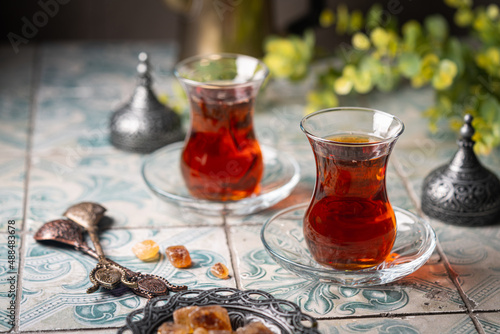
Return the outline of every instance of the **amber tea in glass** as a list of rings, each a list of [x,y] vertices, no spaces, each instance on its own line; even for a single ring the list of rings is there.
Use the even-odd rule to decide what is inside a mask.
[[[317,112],[304,117],[301,123],[301,128],[307,136],[313,150],[316,162],[316,183],[312,198],[305,215],[303,223],[304,237],[313,258],[320,264],[340,270],[357,270],[376,266],[383,262],[391,252],[396,236],[396,224],[395,215],[388,198],[386,187],[386,171],[388,160],[395,142],[404,130],[404,124],[395,117],[386,113],[374,110],[361,108],[335,108]]]
[[[190,104],[190,127],[182,153],[181,162],[181,171],[187,187],[192,196],[203,199],[219,201],[234,201],[258,194],[260,190],[260,183],[263,173],[263,159],[259,144],[254,133],[253,118],[255,100],[259,89],[268,72],[266,66],[258,60],[248,56],[229,54],[217,54],[208,56],[198,56],[186,59],[176,66],[175,73],[186,91]]]

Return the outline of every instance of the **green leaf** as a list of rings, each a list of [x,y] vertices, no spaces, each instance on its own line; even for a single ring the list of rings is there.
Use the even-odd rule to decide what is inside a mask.
[[[421,61],[420,57],[415,53],[404,53],[400,55],[398,63],[398,68],[403,75],[404,76],[408,78],[410,78],[417,74],[420,71]]]
[[[358,10],[354,10],[351,14],[350,20],[349,31],[351,33],[359,31],[363,28],[364,21],[363,14],[362,12]]]
[[[369,10],[366,17],[366,27],[367,31],[370,31],[377,27],[379,27],[383,21],[382,18],[382,14],[384,13],[384,9],[382,7],[379,3],[375,3]]]
[[[359,71],[355,74],[354,81],[354,90],[359,93],[362,94],[368,93],[372,90],[373,86],[372,80],[369,72]]]
[[[488,95],[488,97],[483,101],[482,102],[479,108],[479,113],[484,120],[489,124],[492,124],[500,120],[500,104],[497,99],[490,95]]]
[[[342,72],[342,76],[350,80],[354,79],[354,78],[356,75],[357,71],[355,66],[350,64],[345,66]]]
[[[499,9],[498,5],[494,4],[490,4],[486,9],[486,13],[488,17],[492,20],[494,20],[498,19],[499,15]]]
[[[308,114],[322,109],[334,107],[338,106],[338,99],[334,92],[330,89],[326,89],[322,90],[312,91],[308,93],[307,98],[308,103],[306,109],[306,113]]]
[[[280,78],[284,78],[292,80],[299,80],[303,78],[307,75],[310,62],[313,56],[314,42],[314,35],[312,31],[306,31],[303,38],[298,36],[293,35],[287,38],[270,38],[266,40],[265,47],[266,54],[263,59],[273,76]]]
[[[337,8],[337,21],[336,32],[341,35],[347,32],[347,31],[349,27],[349,20],[350,18],[347,6],[344,4],[339,4]]]
[[[371,77],[372,77],[372,82],[377,82],[383,70],[382,65],[379,59],[374,58],[373,56],[367,55],[368,56],[362,58],[360,62],[359,69],[359,71],[368,72],[369,72]]]
[[[471,7],[472,5],[473,0],[445,0],[444,2],[450,7],[454,8],[458,8]]]
[[[314,48],[315,44],[315,35],[313,30],[311,29],[305,30],[303,38],[305,43],[310,49],[311,50]]]
[[[318,81],[317,83],[319,87],[323,88],[328,87],[326,88],[332,89],[335,81],[340,75],[334,68],[329,68],[328,70],[324,71],[323,70],[319,76]]]
[[[432,84],[435,89],[439,90],[443,90],[449,88],[452,84],[455,77],[457,73],[457,65],[452,61],[448,59],[442,59],[439,64],[437,72],[435,74],[432,79]]]
[[[343,77],[339,77],[335,82],[334,87],[335,92],[339,95],[346,95],[350,93],[352,89],[353,85],[353,81],[347,78]]]
[[[321,27],[325,28],[329,27],[335,23],[335,15],[333,11],[329,8],[326,8],[321,12],[319,20],[320,24]]]
[[[383,66],[381,69],[380,75],[379,79],[376,84],[378,89],[384,92],[386,92],[390,91],[394,88],[395,82],[395,78],[393,74],[390,66]]]
[[[490,47],[484,51],[477,54],[476,57],[476,62],[478,66],[486,70],[489,74],[493,76],[500,77],[500,47]]]
[[[418,40],[421,38],[422,34],[422,30],[421,26],[417,21],[413,20],[411,20],[404,24],[402,28],[403,39],[406,47],[410,50],[413,51],[417,46]]]
[[[431,38],[439,42],[443,42],[447,38],[449,29],[447,21],[440,15],[434,15],[427,17],[424,21],[424,25],[428,34],[429,34]]]
[[[389,45],[390,40],[390,36],[388,32],[384,29],[380,27],[376,27],[372,32],[371,31],[370,38],[373,44],[377,49],[380,52],[385,53]]]
[[[493,124],[493,133],[495,137],[499,140],[500,140],[500,120],[498,121],[497,122]]]
[[[462,75],[465,70],[464,49],[463,51],[462,43],[455,37],[451,37],[448,42],[447,44],[445,56],[456,64],[459,76]]]
[[[353,35],[352,40],[352,44],[356,49],[364,51],[369,49],[371,46],[370,40],[369,39],[365,34],[361,32],[358,32]]]
[[[454,22],[460,27],[466,27],[471,25],[474,19],[474,15],[472,11],[468,8],[461,8],[456,11],[454,17]]]

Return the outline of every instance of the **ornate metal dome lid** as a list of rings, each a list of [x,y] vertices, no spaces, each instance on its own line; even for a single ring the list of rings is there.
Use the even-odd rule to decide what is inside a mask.
[[[429,216],[450,224],[465,226],[476,226],[500,223],[500,180],[490,171],[481,164],[473,150],[474,142],[472,138],[475,131],[472,125],[473,116],[465,114],[464,123],[460,131],[461,137],[458,141],[459,149],[449,164],[441,166],[431,172],[424,180],[422,195],[422,210]]]
[[[149,153],[167,144],[184,139],[184,135],[181,129],[181,122],[179,117],[176,113],[159,102],[151,87],[152,81],[150,73],[150,66],[147,54],[143,52],[139,54],[139,63],[137,67],[138,79],[138,83],[130,100],[113,113],[110,121],[111,137],[111,143],[116,147],[123,150],[140,153]]]

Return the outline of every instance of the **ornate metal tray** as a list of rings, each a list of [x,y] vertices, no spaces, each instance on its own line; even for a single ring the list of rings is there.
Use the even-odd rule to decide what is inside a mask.
[[[243,326],[251,321],[261,321],[275,333],[297,334],[318,334],[317,321],[312,317],[301,312],[297,305],[289,301],[277,299],[264,291],[256,290],[241,291],[233,288],[217,288],[208,290],[189,290],[180,292],[170,296],[163,296],[152,299],[145,308],[134,311],[127,316],[126,325],[118,330],[118,333],[156,333],[158,327],[165,321],[172,321],[172,314],[176,309],[187,306],[221,305],[227,309],[233,329]]]

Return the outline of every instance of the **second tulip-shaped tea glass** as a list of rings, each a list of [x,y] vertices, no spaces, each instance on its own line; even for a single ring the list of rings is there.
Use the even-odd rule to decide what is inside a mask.
[[[316,183],[312,198],[304,217],[303,227],[305,239],[312,256],[320,264],[340,270],[357,270],[376,266],[381,263],[389,256],[396,237],[396,224],[395,215],[388,198],[386,187],[386,170],[389,157],[396,141],[404,130],[404,124],[397,118],[384,112],[361,108],[334,108],[316,112],[303,118],[301,128],[308,138],[316,158]]]
[[[261,85],[268,74],[268,69],[262,62],[252,57],[233,54],[214,54],[216,55],[190,57],[175,66],[175,74],[184,87],[190,103],[190,127],[182,153],[181,162],[181,170],[187,187],[192,196],[202,199],[218,201],[235,201],[258,194],[264,167],[262,153],[254,132],[253,124],[254,102]]]

